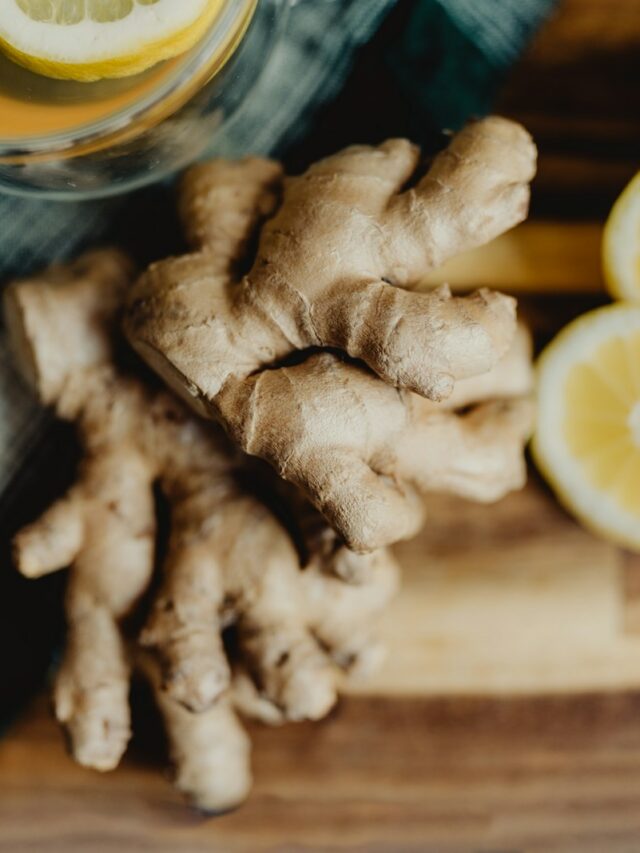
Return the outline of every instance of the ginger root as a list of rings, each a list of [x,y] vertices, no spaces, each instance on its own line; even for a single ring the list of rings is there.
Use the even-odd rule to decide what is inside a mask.
[[[456,384],[491,371],[509,351],[515,334],[515,303],[511,298],[487,291],[454,298],[446,288],[424,293],[409,290],[425,274],[451,256],[490,240],[525,218],[537,152],[527,132],[513,122],[493,116],[469,125],[454,137],[423,177],[407,190],[418,165],[419,151],[405,140],[391,140],[377,147],[353,146],[312,166],[302,176],[284,179],[278,164],[257,159],[197,166],[184,177],[180,206],[193,253],[153,264],[131,291],[125,325],[131,344],[167,382],[200,411],[220,421],[244,451],[267,460],[279,474],[300,488],[353,550],[366,551],[412,534],[422,521],[422,507],[415,490],[442,488],[483,499],[495,499],[523,481],[522,446],[529,428],[528,406],[518,402],[490,404],[467,416],[424,409],[414,395],[440,402],[453,395]],[[244,276],[243,263],[259,229],[255,259]],[[414,437],[404,448],[406,433]]]
[[[373,148],[352,148],[317,164],[300,177],[284,179],[279,165],[258,159],[197,166],[185,176],[180,206],[194,254],[154,264],[131,289],[132,267],[121,254],[104,250],[10,287],[4,296],[8,326],[23,370],[45,405],[76,426],[85,456],[70,492],[15,538],[16,565],[32,578],[70,565],[66,602],[69,638],[54,690],[56,715],[66,725],[77,761],[104,771],[117,765],[130,737],[129,682],[134,667],[147,676],[165,721],[179,786],[202,808],[218,811],[239,803],[250,786],[249,745],[236,711],[271,722],[320,718],[335,702],[341,672],[374,665],[378,657],[372,626],[396,588],[397,568],[383,545],[414,533],[424,520],[423,493],[446,490],[478,500],[495,500],[524,481],[522,448],[530,427],[530,348],[527,334],[516,326],[514,300],[486,291],[455,299],[446,288],[423,294],[406,289],[446,257],[492,238],[524,217],[536,153],[528,134],[509,121],[493,118],[466,127],[412,189],[403,189],[414,173],[419,152],[401,139]],[[220,422],[242,451],[267,461],[291,487],[272,479],[263,500],[264,474],[217,428],[195,418],[175,396],[154,386],[122,348],[117,314],[127,300],[125,329],[136,350],[195,408]],[[171,529],[157,589],[152,578],[156,546],[156,487],[170,506]],[[275,491],[288,502],[295,529],[285,526],[275,511]],[[130,627],[144,616],[140,635]]]
[[[174,396],[147,383],[122,359],[115,318],[133,274],[128,260],[115,251],[91,252],[72,266],[49,269],[41,277],[11,285],[5,295],[6,316],[17,357],[42,402],[76,425],[84,456],[76,482],[64,497],[15,537],[15,560],[22,574],[34,578],[70,565],[66,595],[67,643],[53,692],[56,716],[66,726],[77,762],[103,771],[117,766],[130,737],[129,683],[132,667],[147,675],[165,722],[178,785],[200,808],[217,811],[232,807],[245,797],[250,785],[249,742],[237,718],[235,706],[271,722],[322,717],[335,702],[340,670],[369,664],[373,655],[372,624],[395,590],[397,573],[393,559],[384,550],[364,557],[348,553],[331,532],[312,522],[316,539],[303,572],[293,539],[269,508],[247,488],[253,478],[245,460],[218,430],[192,416]],[[131,634],[132,615],[140,618],[151,585],[156,542],[155,486],[159,487],[170,507],[171,531],[159,589],[153,593],[141,637]],[[226,628],[234,631],[238,653],[230,660],[221,638]]]

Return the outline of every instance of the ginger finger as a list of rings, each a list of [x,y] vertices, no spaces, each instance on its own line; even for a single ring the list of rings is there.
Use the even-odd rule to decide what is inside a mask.
[[[288,536],[271,513],[259,507],[254,500],[239,496],[235,501],[229,500],[219,510],[219,523],[216,540],[208,540],[214,553],[224,554],[225,589],[237,629],[239,651],[263,694],[282,710],[287,719],[315,719],[326,714],[336,699],[335,675],[309,634],[308,611],[299,589],[300,575],[298,556]]]
[[[74,756],[79,763],[102,770],[116,766],[126,747],[130,734],[128,698],[129,690],[129,668],[121,636],[120,621],[132,612],[146,589],[151,576],[155,522],[151,478],[147,469],[130,453],[119,451],[91,463],[85,462],[73,496],[83,520],[78,526],[82,534],[75,550],[66,597],[68,636],[64,659],[56,681],[54,694],[57,718],[67,726]],[[37,523],[17,537],[18,569],[32,573],[33,565],[30,561],[37,550],[37,532],[47,528]],[[25,551],[25,538],[31,541],[31,548]],[[45,535],[40,548],[50,539]]]
[[[50,507],[35,521],[23,528],[16,536],[13,544],[14,562],[25,577],[36,578],[69,566],[78,555],[82,546],[84,533],[81,508],[76,491],[72,488],[67,495],[57,501]]]
[[[228,686],[230,679],[229,669],[221,638],[221,626],[219,616],[224,594],[221,573],[205,542],[187,542],[172,544],[165,565],[165,581],[159,594],[154,600],[150,616],[140,638],[141,645],[158,651],[163,673],[163,688],[172,699],[196,713],[210,707]]]
[[[427,293],[412,293],[383,282],[364,281],[347,289],[340,285],[327,301],[327,312],[314,312],[314,327],[321,344],[341,348],[351,356],[363,360],[387,383],[413,391],[435,401],[447,400],[458,381],[489,371],[509,348],[513,334],[512,320],[515,316],[515,300],[486,290],[463,297],[454,297],[446,286]]]
[[[532,342],[528,330],[520,323],[510,351],[490,372],[459,382],[449,399],[439,405],[414,395],[411,402],[415,426],[402,444],[398,470],[404,469],[421,492],[438,491],[450,492],[481,502],[498,500],[509,491],[522,487],[526,477],[526,467],[522,450],[531,433],[533,418],[533,406],[530,396],[533,389]],[[453,409],[474,406],[470,411],[453,414]]]
[[[195,249],[206,246],[210,260],[221,273],[233,273],[238,263],[246,257],[248,245],[258,224],[274,211],[279,198],[283,176],[281,165],[273,161],[252,157],[237,162],[217,161],[197,165],[188,170],[182,181],[179,202],[181,219],[185,224],[186,238]]]
[[[249,738],[238,721],[229,696],[222,697],[205,712],[194,714],[172,699],[163,689],[160,668],[153,656],[139,651],[136,656],[137,663],[151,685],[156,702],[162,715],[169,743],[170,756],[175,769],[174,784],[196,807],[208,813],[219,814],[236,807],[246,798],[252,783],[249,757],[250,751]]]
[[[118,623],[133,610],[147,587],[151,574],[153,554],[152,541],[155,524],[151,480],[144,465],[136,469],[136,459],[124,451],[83,466],[80,480],[74,489],[78,513],[82,512],[81,537],[73,560],[66,598],[68,637],[63,663],[56,680],[55,693],[56,716],[69,730],[73,754],[80,763],[102,770],[114,768],[124,751],[130,735],[128,699],[129,687],[129,668]],[[29,560],[34,551],[24,550],[24,534],[17,537],[18,569],[30,571],[33,567]],[[37,523],[26,532],[32,543],[41,526]]]
[[[117,765],[129,738],[128,682],[129,668],[118,624],[134,609],[148,585],[152,570],[155,517],[152,488],[155,472],[139,442],[138,417],[144,406],[144,396],[135,384],[117,378],[111,363],[114,315],[132,270],[128,261],[118,253],[96,251],[68,268],[54,268],[40,278],[11,285],[5,296],[10,335],[21,358],[23,370],[43,401],[54,406],[60,417],[76,421],[85,456],[77,482],[68,495],[15,538],[16,567],[29,577],[72,564],[65,606],[70,637],[55,688],[56,713],[69,730],[73,753],[79,762],[105,770]]]
[[[490,116],[480,121],[471,122],[452,138],[449,146],[436,157],[431,167],[415,187],[393,199],[389,212],[389,226],[401,249],[402,267],[396,270],[395,282],[405,283],[440,265],[448,258],[488,242],[516,225],[526,218],[529,200],[529,183],[534,177],[536,165],[536,148],[529,134],[519,124],[497,116]]]
[[[326,547],[317,552],[312,548],[313,557],[300,576],[301,582],[300,588],[310,628],[319,645],[336,666],[350,675],[366,676],[379,666],[385,655],[385,649],[375,636],[375,623],[397,591],[399,576],[398,566],[389,551],[383,550],[365,555],[357,555],[335,540],[335,534],[324,525],[326,538],[317,527],[314,535],[324,538]],[[246,662],[235,663],[232,692],[234,705],[243,715],[271,725],[278,725],[290,719],[285,708],[257,686],[248,669]],[[349,577],[352,583],[344,583],[342,577]],[[315,520],[318,516],[314,511],[308,515]]]
[[[441,403],[432,405],[433,411],[442,408],[455,409],[490,400],[525,397],[532,393],[534,384],[531,335],[524,324],[519,323],[510,348],[503,358],[488,372],[458,382],[449,398]],[[419,406],[426,410],[429,404],[425,399]]]
[[[192,421],[174,400],[160,394],[150,409],[157,424],[162,426],[166,456],[160,471],[160,483],[173,508],[171,543],[163,570],[164,580],[141,638],[144,644],[153,646],[162,661],[164,685],[169,695],[190,709],[202,711],[211,706],[228,681],[228,670],[220,639],[222,625],[236,624],[240,652],[265,695],[291,719],[322,716],[336,699],[335,675],[308,632],[308,615],[299,591],[299,558],[288,535],[271,512],[246,493],[238,476],[239,462],[224,439],[205,424]]]
[[[470,412],[459,415],[446,411],[435,413],[429,409],[422,418],[419,413],[421,400],[417,400],[414,404],[418,410],[414,427],[406,434],[398,450],[397,471],[399,475],[408,477],[422,493],[435,492],[447,492],[479,502],[494,502],[505,496],[508,492],[522,488],[526,480],[526,465],[522,450],[531,433],[533,418],[533,405],[528,398],[487,402],[474,407]]]
[[[450,472],[448,490],[485,501],[500,498],[510,489],[522,486],[525,470],[522,450],[531,429],[532,409],[527,399],[533,389],[532,348],[530,332],[520,323],[510,350],[490,372],[459,382],[450,399],[438,404],[414,395],[400,394],[373,382],[367,372],[326,355],[311,358],[303,371],[298,368],[267,372],[251,380],[256,388],[263,384],[250,419],[255,424],[250,445],[242,434],[231,433],[250,454],[263,455],[265,445],[274,456],[266,459],[275,465],[281,457],[287,459],[287,467],[278,469],[280,474],[299,485],[310,496],[323,498],[318,507],[350,545],[362,551],[409,535],[422,523],[424,508],[416,493],[442,489],[446,471]],[[342,448],[332,451],[332,468],[324,473],[321,465],[310,489],[297,471],[296,459],[287,442],[304,447],[303,426],[317,411],[314,394],[321,390],[326,411],[333,411],[332,430],[325,433],[327,442],[354,441],[349,460]],[[285,378],[295,405],[287,433],[270,434],[270,402],[279,398],[272,386]],[[510,406],[494,405],[478,415],[459,417],[453,410],[488,401],[514,400]],[[359,559],[355,554],[344,561],[345,571],[351,574]],[[317,554],[323,546],[316,537],[311,548]],[[295,505],[295,491],[286,495],[287,503]],[[339,515],[334,508],[348,507],[348,514]],[[314,470],[308,463],[304,471]]]
[[[314,634],[336,663],[351,674],[366,675],[378,667],[384,655],[384,650],[375,637],[375,621],[396,593],[399,583],[399,569],[391,553],[384,549],[365,555],[355,555],[343,546],[336,549],[330,559],[322,559],[316,556],[303,574],[302,581],[305,595],[313,614],[311,625]],[[347,584],[340,579],[348,574],[352,578],[357,577],[358,583]],[[336,565],[345,562],[350,564],[348,572],[344,566]],[[356,571],[353,566],[354,561],[361,564]]]
[[[57,720],[64,724],[69,734],[73,756],[80,765],[103,771],[112,769],[118,764],[130,738],[129,684],[130,668],[118,624],[108,609],[93,602],[75,603],[76,594],[71,592],[67,600],[68,629],[64,657],[55,679],[54,692],[54,707]]]
[[[183,365],[172,364],[152,342],[138,341],[138,350],[153,368],[166,379],[169,386],[204,414],[207,408],[199,400],[215,393],[201,393],[199,382],[207,389],[218,388],[229,373],[224,365],[207,360],[205,365],[200,358],[199,339],[209,333],[202,317],[216,317],[231,311],[234,317],[228,333],[219,323],[214,334],[220,335],[218,345],[226,349],[236,349],[236,369],[253,370],[255,346],[261,349],[266,360],[275,359],[270,330],[264,330],[258,340],[259,329],[251,328],[243,341],[243,305],[230,306],[228,285],[254,239],[258,226],[277,206],[282,186],[282,167],[273,161],[249,157],[237,162],[217,161],[196,165],[186,172],[181,183],[179,206],[188,241],[197,251],[192,254],[152,264],[136,292],[132,292],[129,302],[140,323],[152,322],[157,312],[162,311],[163,294],[177,286],[176,314],[190,328]],[[189,298],[182,301],[180,293],[189,291]]]
[[[299,629],[296,623],[277,611],[270,612],[266,603],[248,610],[238,622],[239,640],[247,668],[260,693],[281,711],[285,719],[295,721],[307,719],[316,720],[325,716],[337,701],[337,680],[332,667],[307,631]]]
[[[344,188],[359,186],[350,182],[350,176],[363,177],[368,180],[366,194],[355,193],[359,205],[368,205],[368,212],[377,211],[382,203],[386,203],[390,195],[401,192],[414,173],[419,163],[420,155],[419,147],[405,139],[391,138],[378,146],[360,145],[352,145],[311,165],[307,171],[307,175],[321,177],[325,179],[344,181]],[[296,192],[305,194],[304,188],[296,181]]]
[[[424,506],[418,494],[441,488],[491,501],[522,485],[525,468],[521,452],[530,431],[531,406],[514,402],[509,408],[502,403],[487,407],[481,414],[461,416],[420,397],[384,384],[366,370],[325,353],[311,356],[302,364],[258,374],[234,398],[241,413],[230,425],[232,437],[248,452],[266,459],[287,480],[301,489],[354,551],[366,552],[413,534],[424,520]],[[277,415],[284,386],[294,405],[288,413],[288,429],[282,431]],[[306,436],[307,425],[324,412],[332,414],[320,438]],[[250,434],[241,432],[244,423],[253,425]],[[250,418],[241,408],[249,407]]]
[[[271,726],[277,726],[287,722],[282,708],[270,701],[258,688],[254,680],[243,665],[239,664],[234,667],[232,686],[232,699],[233,705],[239,714],[244,718],[252,719]]]
[[[76,374],[104,365],[112,357],[112,333],[116,313],[133,273],[133,265],[122,252],[111,249],[90,251],[69,265],[53,265],[46,272],[47,287],[43,287],[41,276],[9,284],[3,295],[4,313],[13,352],[21,372],[36,392],[43,405],[55,405],[62,418],[63,397],[71,366]],[[72,407],[77,404],[72,393],[69,403]]]
[[[414,425],[401,447],[398,471],[404,470],[421,492],[438,491],[450,492],[481,502],[494,501],[525,484],[526,467],[522,449],[530,435],[533,421],[533,406],[530,396],[533,389],[532,342],[528,330],[520,323],[510,351],[490,372],[459,382],[449,399],[439,405],[415,396],[411,400]],[[470,411],[454,414],[455,409],[473,406]]]

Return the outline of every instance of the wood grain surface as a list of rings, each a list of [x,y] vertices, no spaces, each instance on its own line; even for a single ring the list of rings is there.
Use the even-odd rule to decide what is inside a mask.
[[[631,691],[640,685],[640,560],[580,530],[534,475],[528,488],[491,509],[441,499],[432,503],[430,525],[421,537],[398,548],[407,583],[382,627],[393,651],[386,666],[370,684],[356,685],[327,721],[272,729],[253,725],[255,788],[246,806],[231,814],[211,819],[188,809],[168,782],[161,736],[143,693],[136,698],[136,737],[120,769],[102,776],[73,765],[42,693],[0,740],[0,853],[128,853],[134,851],[233,853],[350,851],[384,853],[632,853],[640,852],[640,693]],[[540,147],[540,171],[533,198],[534,222],[481,254],[460,260],[446,273],[459,288],[493,283],[518,292],[547,294],[523,300],[541,342],[571,316],[602,299],[597,242],[604,215],[640,161],[640,2],[636,0],[564,0],[504,86],[498,107],[528,124]],[[373,47],[341,98],[319,118],[318,131],[290,157],[297,164],[355,139],[372,141],[403,132],[402,107],[391,98]],[[19,635],[24,660],[30,660],[27,610]],[[43,597],[59,595],[59,588],[40,586],[39,613],[45,612]]]
[[[163,853],[302,853],[328,851],[391,853],[636,853],[640,847],[640,697],[619,694],[537,699],[444,699],[440,700],[348,698],[328,720],[316,725],[296,724],[277,731],[253,728],[256,785],[248,802],[236,812],[212,820],[187,809],[163,776],[157,750],[139,745],[116,772],[102,776],[77,767],[66,757],[61,735],[46,714],[46,702],[38,699],[0,746],[0,852],[5,853],[126,853],[133,850]]]
[[[640,87],[631,83],[640,79],[640,4],[635,0],[560,0],[553,15],[536,37],[530,49],[506,80],[497,109],[523,122],[536,138],[540,153],[538,174],[534,183],[534,213],[556,219],[561,215],[582,218],[605,215],[612,201],[639,168],[640,134]]]
[[[566,514],[532,471],[528,488],[490,507],[444,498],[431,498],[428,524],[418,537],[395,548],[403,570],[403,583],[397,599],[387,611],[380,629],[389,650],[386,664],[373,678],[348,686],[351,691],[401,696],[490,694],[494,696],[640,688],[640,635],[638,631],[640,559],[588,533]]]
[[[592,537],[566,516],[535,477],[526,490],[490,508],[440,498],[431,502],[431,523],[420,537],[397,548],[406,583],[382,626],[392,650],[387,666],[371,681],[356,685],[327,721],[271,729],[253,724],[255,787],[247,804],[233,814],[211,819],[190,810],[169,784],[164,748],[153,708],[140,689],[134,693],[136,738],[119,769],[104,776],[73,765],[44,695],[37,699],[0,742],[0,853],[76,853],[114,851],[323,851],[506,853],[510,851],[638,851],[640,847],[640,696],[622,688],[640,685],[640,562],[620,550]]]

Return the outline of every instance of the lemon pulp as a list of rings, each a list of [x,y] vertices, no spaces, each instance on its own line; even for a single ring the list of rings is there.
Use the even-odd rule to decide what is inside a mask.
[[[630,303],[618,303],[590,312],[567,326],[545,350],[538,363],[538,405],[537,424],[532,446],[535,460],[563,503],[588,526],[618,543],[640,550],[640,308]]]
[[[602,251],[604,276],[607,288],[614,298],[640,302],[640,172],[629,183],[612,208],[604,230]]]
[[[106,0],[3,0],[0,4],[0,47],[11,59],[35,72],[46,76],[84,81],[91,81],[137,74],[163,60],[176,56],[192,47],[206,32],[222,8],[223,0]]]
[[[122,19],[131,13],[134,5],[134,0],[14,0],[20,9],[26,13],[32,20],[65,25],[78,23],[87,17],[94,21],[104,23]],[[140,5],[154,5],[159,0],[135,0]]]
[[[566,403],[564,429],[568,449],[584,468],[585,475],[594,487],[609,494],[622,509],[640,515],[640,330],[626,339],[615,339],[602,345],[595,351],[592,360],[578,364],[569,371],[566,382]]]

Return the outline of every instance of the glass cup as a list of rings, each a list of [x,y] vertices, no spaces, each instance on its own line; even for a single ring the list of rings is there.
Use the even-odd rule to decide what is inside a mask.
[[[36,75],[0,56],[0,191],[61,200],[99,197],[120,193],[166,177],[202,156],[251,91],[267,63],[282,30],[291,0],[223,0],[219,15],[204,38],[185,55],[163,63],[135,77],[89,83],[55,80]]]

